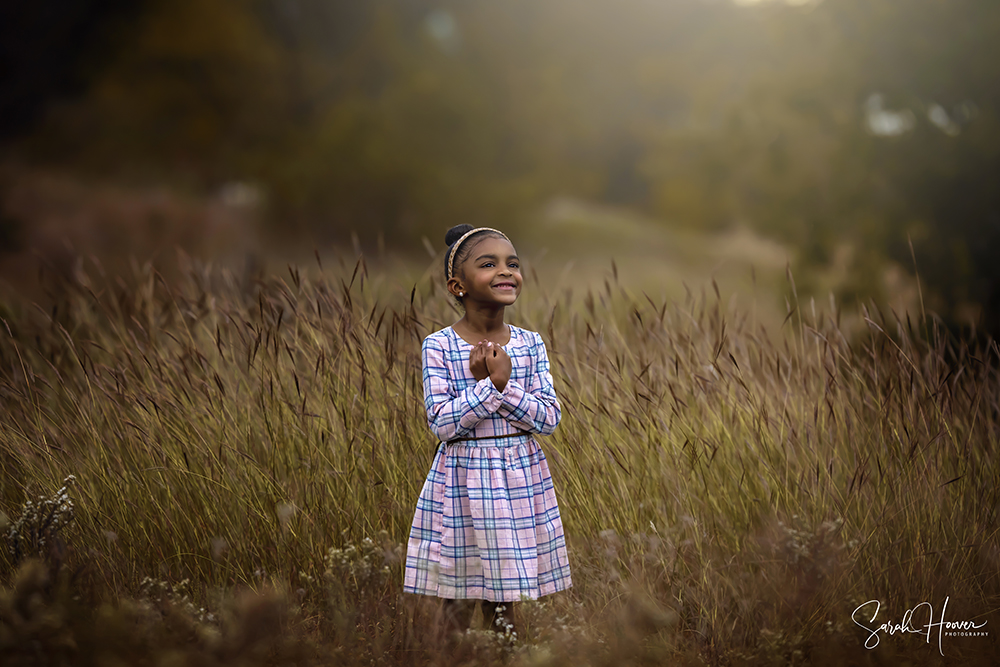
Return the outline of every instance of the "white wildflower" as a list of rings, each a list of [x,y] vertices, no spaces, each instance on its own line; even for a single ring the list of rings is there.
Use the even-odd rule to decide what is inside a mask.
[[[69,488],[76,480],[74,474],[66,477],[61,488],[51,497],[39,496],[37,503],[29,500],[24,503],[21,510],[21,516],[6,529],[5,540],[9,552],[15,563],[28,556],[46,556],[60,534],[74,520],[75,508],[69,493]]]

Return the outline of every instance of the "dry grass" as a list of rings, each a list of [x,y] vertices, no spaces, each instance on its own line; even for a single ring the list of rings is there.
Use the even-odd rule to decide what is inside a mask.
[[[401,287],[388,271],[369,271],[364,262],[271,276],[249,288],[230,275],[192,264],[185,279],[168,285],[147,265],[126,281],[99,281],[80,271],[51,310],[8,306],[0,340],[0,465],[8,547],[25,529],[24,501],[50,495],[72,474],[73,517],[58,521],[37,511],[30,545],[49,565],[43,568],[23,550],[0,553],[0,656],[6,664],[475,664],[502,661],[520,664],[880,664],[900,659],[987,664],[997,652],[996,611],[1000,609],[998,348],[993,342],[973,344],[947,339],[930,319],[911,324],[868,311],[869,335],[849,341],[837,326],[841,313],[795,309],[775,341],[715,295],[673,303],[632,297],[610,275],[604,289],[577,296],[526,289],[514,323],[543,333],[551,358],[564,421],[543,445],[550,457],[569,543],[575,586],[570,593],[522,605],[523,640],[515,647],[480,631],[455,642],[435,634],[434,601],[401,595],[401,556],[416,498],[435,448],[423,416],[419,351],[421,338],[456,319],[434,276]],[[938,608],[949,595],[948,618],[989,620],[990,637],[944,639],[945,659],[918,635],[887,636],[870,652],[850,613],[865,600],[881,599],[885,621],[927,599]]]

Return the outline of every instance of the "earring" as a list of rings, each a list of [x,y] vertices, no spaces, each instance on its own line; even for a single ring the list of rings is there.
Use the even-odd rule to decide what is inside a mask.
[[[460,297],[464,297],[464,292],[460,292],[459,295]]]

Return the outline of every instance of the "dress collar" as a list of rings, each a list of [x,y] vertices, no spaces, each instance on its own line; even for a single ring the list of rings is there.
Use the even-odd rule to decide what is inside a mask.
[[[515,326],[508,323],[507,325],[509,329],[510,337],[507,343],[500,346],[505,348],[514,343],[515,339],[520,338],[520,330]],[[471,347],[474,345],[460,336],[455,330],[453,326],[449,325],[447,328],[455,339],[462,344]]]

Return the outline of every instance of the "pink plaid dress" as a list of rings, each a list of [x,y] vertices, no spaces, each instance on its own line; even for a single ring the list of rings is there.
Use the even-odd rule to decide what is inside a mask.
[[[560,420],[561,410],[554,390],[544,343],[539,334],[510,325],[510,341],[503,348],[512,359],[512,375],[503,392],[497,391],[489,378],[476,382],[469,369],[470,346],[450,326],[426,337],[422,346],[424,394],[429,426],[441,442],[420,494],[409,537],[403,591],[454,599],[483,599],[495,602],[537,598],[572,586],[563,530],[547,461],[532,434],[550,435]],[[530,433],[502,438],[494,436],[523,432]],[[486,438],[451,442],[467,437]]]

